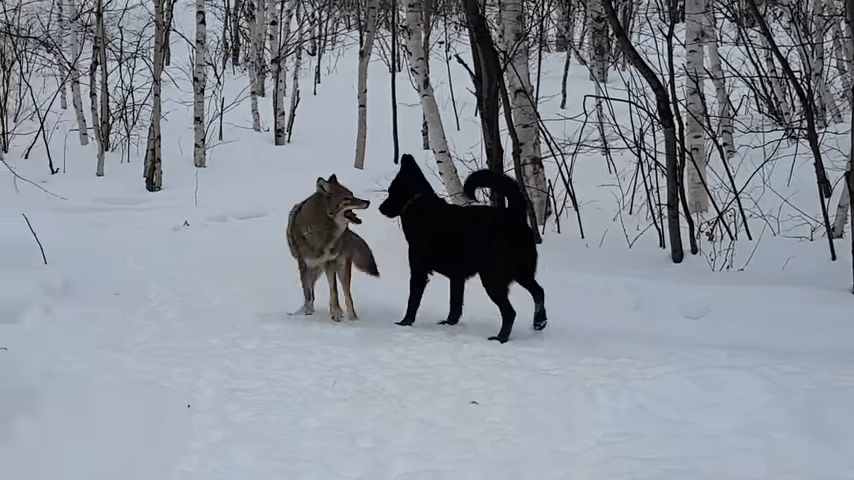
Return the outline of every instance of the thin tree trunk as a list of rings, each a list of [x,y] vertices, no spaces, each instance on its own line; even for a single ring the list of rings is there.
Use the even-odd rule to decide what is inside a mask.
[[[259,10],[258,5],[265,0],[244,0],[250,2],[250,6],[253,10],[253,16],[249,24],[250,51],[249,58],[250,105],[252,120],[252,127],[254,131],[261,132],[261,122],[258,102],[258,98],[261,94],[259,80],[261,76],[262,63],[260,59],[264,56],[258,53],[259,48],[263,48],[263,44],[259,46],[257,37],[259,28],[258,21]]]
[[[266,97],[266,81],[269,68],[266,62],[265,52],[266,38],[266,7],[267,5],[265,0],[255,0],[256,8],[255,15],[255,35],[253,39],[256,45],[255,54],[255,58],[258,69],[257,80],[258,84],[256,88],[259,96]]]
[[[305,28],[298,28],[298,36],[294,50],[294,64],[291,91],[291,98],[290,107],[286,130],[287,132],[287,142],[291,141],[297,108],[300,101],[300,91],[299,78],[302,60]],[[299,8],[302,9],[303,16],[298,18],[305,18],[305,6],[299,7],[297,2],[291,2],[287,16],[289,22],[293,11]],[[298,22],[302,25],[302,20]]]
[[[205,106],[205,96],[207,76],[206,67],[206,57],[207,53],[206,44],[207,33],[206,28],[206,21],[205,0],[196,0],[196,27],[193,81],[194,100],[193,106],[194,142],[193,157],[195,166],[199,168],[206,168],[206,129]]]
[[[392,119],[393,164],[398,164],[399,160],[399,144],[398,121],[397,96],[396,89],[396,76],[399,69],[398,36],[397,28],[398,22],[398,0],[391,0],[390,25],[391,36],[390,69],[390,83]]]
[[[90,96],[93,126],[93,131],[98,149],[96,171],[96,176],[104,176],[105,162],[105,153],[109,147],[109,94],[107,81],[106,50],[104,21],[103,0],[97,0],[95,14],[95,35],[93,41],[92,61],[90,67]],[[98,86],[96,72],[100,65],[101,79],[100,121],[98,113],[98,101],[96,93]]]
[[[80,81],[79,62],[82,50],[80,35],[79,10],[76,0],[69,0],[69,17],[71,61],[71,75],[72,104],[75,111],[78,126],[80,142],[81,146],[85,146],[89,143],[87,122],[84,114]]]
[[[671,258],[674,263],[681,263],[684,259],[684,252],[682,244],[679,211],[679,193],[676,128],[673,114],[668,93],[661,81],[634,47],[628,37],[619,20],[611,0],[602,0],[606,17],[614,33],[617,44],[633,65],[641,74],[655,95],[658,118],[664,134],[667,187],[667,202],[668,230],[670,242]]]
[[[57,0],[57,19],[59,26],[59,38],[57,42],[57,46],[59,53],[57,56],[59,73],[60,105],[61,109],[66,110],[68,106],[67,101],[67,65],[64,57],[67,38],[68,28],[66,0]]]
[[[165,61],[168,19],[172,18],[172,10],[175,3],[169,0],[155,0],[154,16],[155,26],[152,89],[152,109],[144,167],[145,171],[145,186],[147,191],[156,192],[162,190],[162,140],[161,131],[162,109],[162,73],[165,65]]]
[[[427,69],[422,36],[423,32],[421,25],[423,0],[405,0],[406,15],[403,30],[406,35],[405,51],[416,88],[419,94],[423,111],[429,125],[430,143],[437,164],[439,175],[443,182],[452,203],[459,204],[468,203],[462,192],[462,185],[448,147],[440,113],[434,94],[433,89]]]
[[[717,34],[717,24],[715,17],[714,10],[710,8],[707,13],[705,25],[706,35],[706,46],[709,59],[709,68],[710,76],[715,87],[718,119],[718,131],[721,141],[721,146],[727,161],[732,159],[736,152],[734,137],[733,119],[730,99],[718,49]]]
[[[423,29],[423,42],[426,76],[430,75],[432,19],[433,8],[435,0],[422,0],[424,3],[422,27]],[[422,149],[427,150],[431,149],[430,144],[429,125],[425,113],[422,116]]]
[[[270,16],[269,29],[270,33],[271,63],[274,84],[272,101],[274,118],[274,144],[281,146],[287,142],[287,128],[284,101],[286,90],[286,65],[288,49],[287,41],[290,34],[290,26],[296,1],[280,0],[278,7],[275,0],[269,0],[268,9]],[[298,44],[297,49],[302,48]]]
[[[507,66],[504,70],[506,75],[513,122],[519,142],[522,176],[521,180],[526,189],[533,208],[537,224],[544,225],[549,214],[548,188],[543,165],[540,141],[539,120],[529,68],[529,47],[526,34],[525,13],[523,6],[524,0],[504,0],[501,12],[501,23],[506,50],[510,55]]]
[[[703,27],[706,4],[705,0],[685,0],[685,42],[686,48],[685,61],[686,77],[685,92],[687,115],[685,122],[685,147],[687,155],[686,189],[689,213],[701,213],[707,211],[709,202],[706,180],[707,161],[705,149],[706,133],[704,128],[705,122],[705,102],[703,89],[705,76],[704,57],[705,32]]]
[[[240,20],[242,13],[242,7],[244,0],[235,0],[232,10],[231,21],[231,52],[232,66],[236,67],[240,65],[240,57],[242,41],[241,35]]]
[[[377,26],[378,8],[378,0],[368,0],[367,7],[367,19],[364,40],[359,51],[359,57],[357,77],[357,100],[358,104],[357,111],[357,128],[356,149],[354,167],[363,170],[365,161],[367,126],[368,69],[373,49]]]

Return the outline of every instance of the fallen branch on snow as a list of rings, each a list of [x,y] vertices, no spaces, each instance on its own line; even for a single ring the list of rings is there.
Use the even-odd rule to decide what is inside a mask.
[[[23,212],[22,215],[26,222],[40,250],[43,261],[45,265],[48,265],[48,261],[47,261],[45,252],[41,242],[33,228],[27,216]]]

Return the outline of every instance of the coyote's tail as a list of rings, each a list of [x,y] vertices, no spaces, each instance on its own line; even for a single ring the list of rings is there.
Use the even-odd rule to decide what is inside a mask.
[[[372,276],[378,277],[380,276],[374,256],[370,248],[364,239],[354,232],[348,229],[344,234],[344,250],[350,252],[353,263],[359,270]]]
[[[507,199],[508,209],[519,217],[524,220],[526,217],[527,202],[519,184],[512,178],[503,174],[497,174],[487,169],[483,169],[472,172],[466,179],[463,188],[464,194],[469,198],[475,200],[475,191],[479,188],[484,188],[488,187],[496,190]]]

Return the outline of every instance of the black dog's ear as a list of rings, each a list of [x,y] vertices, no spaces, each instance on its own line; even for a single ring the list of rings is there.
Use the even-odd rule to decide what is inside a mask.
[[[337,179],[337,175],[333,173],[330,176],[327,180],[328,183],[339,183]]]
[[[403,154],[400,161],[401,169],[407,169],[418,168],[414,158],[411,154]]]

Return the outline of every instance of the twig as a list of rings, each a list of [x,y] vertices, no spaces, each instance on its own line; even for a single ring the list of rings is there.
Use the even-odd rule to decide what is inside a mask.
[[[22,215],[28,225],[29,229],[38,245],[45,265],[49,265],[45,254],[45,252],[41,242],[33,228],[30,221],[26,215],[26,214],[22,213]]]
[[[33,186],[54,197],[58,198],[62,200],[68,200],[67,198],[49,191],[43,187],[28,179],[20,175],[7,163],[5,159],[0,158],[0,162],[11,172],[14,177],[23,181]]]

